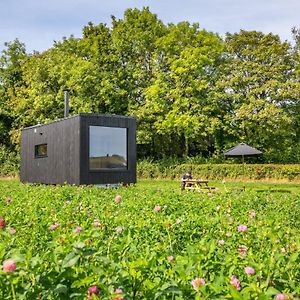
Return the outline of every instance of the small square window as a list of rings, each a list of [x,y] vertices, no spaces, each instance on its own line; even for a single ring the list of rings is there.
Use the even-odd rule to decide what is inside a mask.
[[[38,145],[35,145],[35,158],[40,158],[47,157],[47,144],[42,144]]]

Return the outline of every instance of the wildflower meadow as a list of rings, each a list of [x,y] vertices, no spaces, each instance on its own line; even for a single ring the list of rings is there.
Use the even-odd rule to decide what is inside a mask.
[[[164,183],[143,181],[127,188],[109,189],[91,187],[31,185],[12,180],[0,181],[0,264],[0,299],[107,299],[111,300],[148,299],[234,299],[238,300],[257,299],[261,300],[274,299],[300,299],[300,195],[296,192],[256,191],[252,189],[240,191],[226,189],[212,194],[193,191],[180,191],[179,183]]]

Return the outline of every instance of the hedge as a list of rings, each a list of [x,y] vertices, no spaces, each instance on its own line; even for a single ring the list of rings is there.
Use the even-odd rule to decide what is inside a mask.
[[[138,178],[173,179],[180,179],[183,173],[191,169],[194,178],[204,178],[212,180],[221,180],[225,179],[240,180],[277,180],[300,181],[300,164],[286,164],[282,165],[276,164],[228,164],[198,163],[195,162],[191,163],[175,163],[163,161],[155,161],[143,160],[138,162],[137,167],[137,174]],[[0,176],[17,176],[19,172],[19,156],[12,152],[11,153],[6,149],[0,146]]]
[[[188,170],[191,170],[194,178],[204,178],[212,180],[234,179],[243,180],[281,180],[296,181],[300,180],[300,164],[283,165],[269,164],[194,164],[185,163],[167,166],[157,162],[143,161],[139,161],[137,168],[137,174],[138,178],[153,178],[180,179],[183,173],[184,173]]]

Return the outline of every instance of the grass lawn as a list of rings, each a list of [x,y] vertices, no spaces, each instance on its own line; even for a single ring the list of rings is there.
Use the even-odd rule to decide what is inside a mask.
[[[257,181],[258,182],[241,182],[227,181],[223,182],[219,181],[209,181],[209,185],[213,186],[218,188],[220,192],[237,192],[243,190],[244,188],[248,191],[254,191],[259,193],[263,192],[280,193],[291,193],[300,195],[300,184],[290,183],[277,183]],[[180,180],[156,180],[142,179],[138,181],[137,186],[141,185],[143,186],[155,188],[162,188],[168,190],[180,190]],[[185,192],[190,192],[189,190]]]
[[[66,299],[87,300],[89,292],[95,294],[88,299],[115,300],[139,300],[143,299],[176,300],[226,299],[241,300],[271,300],[284,293],[284,299],[300,299],[300,188],[296,184],[240,182],[210,182],[209,185],[217,187],[219,191],[212,193],[186,190],[180,191],[180,181],[162,180],[139,180],[137,184],[124,188],[98,188],[94,186],[65,186],[23,184],[16,180],[0,180],[0,284],[0,299],[38,299],[45,300]]]

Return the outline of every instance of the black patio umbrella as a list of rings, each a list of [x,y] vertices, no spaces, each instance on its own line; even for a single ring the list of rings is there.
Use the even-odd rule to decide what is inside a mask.
[[[227,157],[241,157],[242,159],[243,164],[244,162],[244,157],[248,157],[261,155],[262,153],[262,152],[244,143],[241,143],[228,150],[224,151],[224,155]]]
[[[244,158],[246,157],[250,157],[257,156],[262,154],[262,152],[244,143],[241,143],[228,150],[224,151],[224,155],[227,157],[241,157],[242,159],[242,172],[244,175]],[[245,186],[244,189],[245,191]]]

